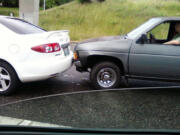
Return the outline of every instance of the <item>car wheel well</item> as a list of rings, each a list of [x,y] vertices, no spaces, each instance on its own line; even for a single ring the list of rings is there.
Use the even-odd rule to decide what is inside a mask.
[[[14,71],[15,72],[18,79],[20,81],[19,77],[18,76],[16,71],[12,65],[8,62],[6,60],[0,59],[0,62],[3,62],[9,65]]]
[[[111,62],[115,63],[121,70],[124,76],[124,67],[122,61],[117,58],[109,56],[105,56],[93,55],[94,56],[89,56],[87,59],[88,67],[92,68],[93,66],[100,62],[108,61]]]

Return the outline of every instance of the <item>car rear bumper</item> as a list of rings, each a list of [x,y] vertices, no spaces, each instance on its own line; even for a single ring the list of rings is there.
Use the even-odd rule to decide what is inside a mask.
[[[29,82],[43,80],[56,76],[59,73],[65,72],[67,70],[72,66],[72,59],[73,57],[72,52],[71,54],[63,58],[58,58],[41,61],[36,61],[29,63],[27,63],[23,64],[22,68],[20,69],[24,69],[19,73],[19,78],[21,81],[22,82]]]

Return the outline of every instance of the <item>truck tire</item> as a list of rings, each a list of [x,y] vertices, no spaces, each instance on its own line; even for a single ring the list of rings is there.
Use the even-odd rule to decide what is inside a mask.
[[[16,89],[19,83],[19,80],[15,71],[14,70],[8,63],[0,61],[0,95],[9,95],[13,93]]]
[[[101,62],[97,64],[92,68],[92,70],[90,74],[90,78],[93,85],[96,89],[109,89],[116,88],[120,85],[121,81],[121,77],[122,73],[119,67],[115,64],[111,62]]]

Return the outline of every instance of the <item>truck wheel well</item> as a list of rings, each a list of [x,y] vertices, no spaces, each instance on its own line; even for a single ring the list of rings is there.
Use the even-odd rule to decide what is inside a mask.
[[[89,56],[87,59],[88,67],[92,68],[94,65],[100,62],[107,61],[115,63],[122,71],[122,72],[124,76],[124,67],[122,61],[117,58],[109,56],[105,56],[93,55],[94,56]]]

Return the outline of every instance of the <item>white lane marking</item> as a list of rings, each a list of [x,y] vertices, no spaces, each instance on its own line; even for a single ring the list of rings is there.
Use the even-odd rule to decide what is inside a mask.
[[[33,122],[28,120],[23,120],[19,125],[27,126],[31,124]]]
[[[39,122],[28,120],[21,119],[15,118],[4,116],[0,116],[0,125],[12,125],[27,126],[32,126],[37,127],[35,126],[42,127],[52,127],[67,128],[71,128],[70,126],[66,126],[53,124],[47,123]]]

